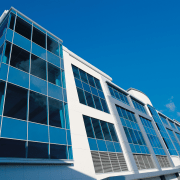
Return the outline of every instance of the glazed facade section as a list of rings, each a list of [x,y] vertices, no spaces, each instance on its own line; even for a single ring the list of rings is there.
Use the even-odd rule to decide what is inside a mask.
[[[11,11],[2,23],[0,29],[1,42],[0,53],[1,68],[0,73],[0,92],[1,90],[0,97],[1,132],[0,139],[0,157],[4,157],[54,159],[73,159],[69,120],[65,78],[62,51],[62,44],[58,40],[53,38],[46,32],[14,11]]]

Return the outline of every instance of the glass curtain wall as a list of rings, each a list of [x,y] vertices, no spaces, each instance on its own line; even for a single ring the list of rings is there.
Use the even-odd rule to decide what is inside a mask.
[[[68,106],[66,92],[66,87],[63,60],[62,45],[60,41],[38,26],[14,11],[12,10],[7,16],[6,20],[1,23],[0,30],[0,42],[3,42],[0,48],[1,67],[0,72],[0,123],[0,157],[23,158],[63,159],[72,159],[72,150],[70,130],[68,111]],[[3,37],[5,41],[1,41]]]

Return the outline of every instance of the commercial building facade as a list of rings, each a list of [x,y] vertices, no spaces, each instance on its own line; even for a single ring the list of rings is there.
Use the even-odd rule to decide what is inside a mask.
[[[151,102],[145,94],[135,89],[131,88],[126,91],[114,84],[110,77],[78,56],[62,45],[62,40],[57,37],[12,7],[9,11],[5,11],[0,18],[0,126],[0,179],[7,179],[124,179],[178,179],[180,168],[180,123],[167,117],[153,107]]]

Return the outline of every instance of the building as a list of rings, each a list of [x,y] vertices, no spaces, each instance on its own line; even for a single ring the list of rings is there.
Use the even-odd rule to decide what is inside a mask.
[[[138,90],[131,88],[126,91],[113,83],[110,77],[78,56],[62,45],[62,40],[57,37],[12,7],[10,10],[4,12],[0,18],[0,179],[7,180],[11,179],[26,180],[32,179],[43,180],[51,179],[55,180],[64,179],[72,179],[76,180],[93,179],[119,180],[132,179],[167,179],[178,179],[180,170],[180,123],[171,119],[155,109],[147,95]]]

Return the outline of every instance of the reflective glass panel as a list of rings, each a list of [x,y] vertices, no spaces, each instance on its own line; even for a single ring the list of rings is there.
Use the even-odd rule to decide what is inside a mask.
[[[35,141],[48,142],[48,126],[38,124],[34,123],[30,123],[29,121],[28,126],[28,139],[32,141]]]
[[[105,100],[100,98],[102,106],[103,106],[104,112],[110,113],[109,112],[109,111]]]
[[[113,152],[115,152],[115,150],[113,142],[107,141],[106,142],[106,146],[107,144],[108,151]]]
[[[97,109],[102,111],[101,103],[99,97],[93,95],[93,97],[96,108]]]
[[[79,71],[78,68],[73,65],[72,66],[74,77],[80,79]]]
[[[45,59],[46,61],[46,50],[44,49],[40,46],[32,42],[32,53],[40,57],[41,58]]]
[[[31,91],[30,90],[29,105],[29,121],[35,122],[43,124],[47,124],[47,97],[38,93]]]
[[[94,79],[93,76],[92,76],[88,74],[87,74],[89,82],[90,85],[94,87],[95,87]]]
[[[30,89],[37,92],[47,95],[47,81],[45,81],[41,79],[34,76],[30,75]]]
[[[26,156],[25,149],[25,145],[26,141],[14,140],[10,139],[6,139],[0,138],[0,157],[12,157],[25,158]]]
[[[13,117],[14,118],[26,120],[27,112],[27,90],[23,88],[13,85],[8,83],[7,86],[6,96],[5,100],[4,115],[5,116]]]
[[[13,35],[13,31],[9,29],[7,29],[6,38],[6,40],[10,41],[11,43],[12,41]]]
[[[5,82],[1,81],[0,82],[0,115],[2,115],[3,104],[4,100],[4,92],[5,86]]]
[[[109,140],[112,141],[111,138],[111,137],[107,123],[103,121],[100,121],[101,126],[104,136],[105,140]]]
[[[0,75],[0,79],[6,80],[7,79],[7,75],[8,67],[6,64],[2,63],[1,62]]]
[[[48,51],[47,52],[47,60],[53,64],[59,67],[60,67],[60,58],[57,56]]]
[[[12,51],[10,65],[26,72],[29,72],[29,62],[30,54],[26,51],[14,45],[13,44]]]
[[[84,70],[79,69],[80,74],[81,78],[81,80],[87,83],[88,83],[86,72],[82,71]]]
[[[108,123],[110,132],[111,134],[111,136],[113,140],[114,141],[118,142],[118,139],[115,131],[114,126],[113,124]]]
[[[107,148],[104,140],[97,140],[98,147],[99,151],[107,151]]]
[[[59,55],[59,47],[58,42],[48,36],[47,37],[47,50],[57,55],[58,57]]]
[[[86,116],[83,115],[83,117],[85,125],[87,136],[88,137],[95,138],[94,135],[93,129],[92,126],[90,117]]]
[[[67,133],[67,137],[68,145],[72,145],[71,142],[71,135],[70,130],[67,130],[66,133]]]
[[[30,87],[29,86],[29,74],[26,73],[10,66],[9,68],[9,72],[8,81],[10,82],[26,88]]]
[[[61,72],[60,68],[57,67],[49,63],[48,64],[48,81],[52,83],[62,87],[62,81]]]
[[[25,21],[18,17],[17,17],[16,21],[16,25],[15,30],[16,32],[30,40],[31,38],[31,25]]]
[[[73,159],[72,146],[68,146],[68,151],[69,159]]]
[[[31,49],[31,41],[16,33],[14,33],[14,38],[13,43],[19,46],[28,51],[32,50]]]
[[[14,30],[14,26],[15,16],[13,13],[10,13],[10,17],[9,22],[10,20],[9,24],[9,28],[13,30]]]
[[[63,93],[62,95],[63,91],[62,93],[62,88],[50,83],[48,83],[48,95],[52,97],[60,100],[63,101]]]
[[[99,80],[95,78],[94,79],[95,83],[97,88],[98,89],[102,91],[102,88]]]
[[[85,95],[84,94],[83,90],[82,90],[78,88],[77,89],[79,100],[79,102],[86,105]]]
[[[88,106],[95,108],[93,107],[95,107],[94,104],[93,99],[91,94],[85,91],[84,93],[85,93],[86,98]]]
[[[94,139],[88,138],[89,146],[90,146],[90,150],[94,151],[92,150],[97,151],[98,151],[97,142],[96,144],[96,139]]]
[[[6,30],[8,22],[8,18],[7,18],[1,23],[0,28],[0,39],[1,37],[4,33]]]
[[[48,158],[48,144],[46,143],[28,142],[28,158]]]
[[[45,61],[42,59],[34,55],[31,55],[31,74],[43,79],[46,80],[46,61]]]
[[[6,41],[4,48],[4,53],[2,58],[2,62],[9,64],[9,60],[11,47],[11,43],[10,43]]]
[[[46,35],[42,32],[36,28],[34,26],[33,28],[33,34],[32,41],[41,46],[44,48],[46,48]]]
[[[66,137],[66,130],[64,129],[57,128],[53,127],[49,127],[50,135],[50,143],[61,144],[67,144]]]
[[[64,110],[63,103],[63,102],[50,98],[49,99],[49,125],[56,126],[58,127],[65,128]]]
[[[26,121],[22,121],[9,118],[4,117],[3,119],[2,128],[3,126],[1,133],[1,137],[5,137],[9,138],[20,139],[26,140],[27,138],[27,123]]]
[[[97,120],[93,118],[92,119],[91,117],[93,126],[95,134],[95,135],[97,139],[103,139],[103,137],[100,125],[98,120]]]
[[[67,148],[68,147],[64,145],[60,145],[50,144],[50,158],[53,159],[68,159]]]

